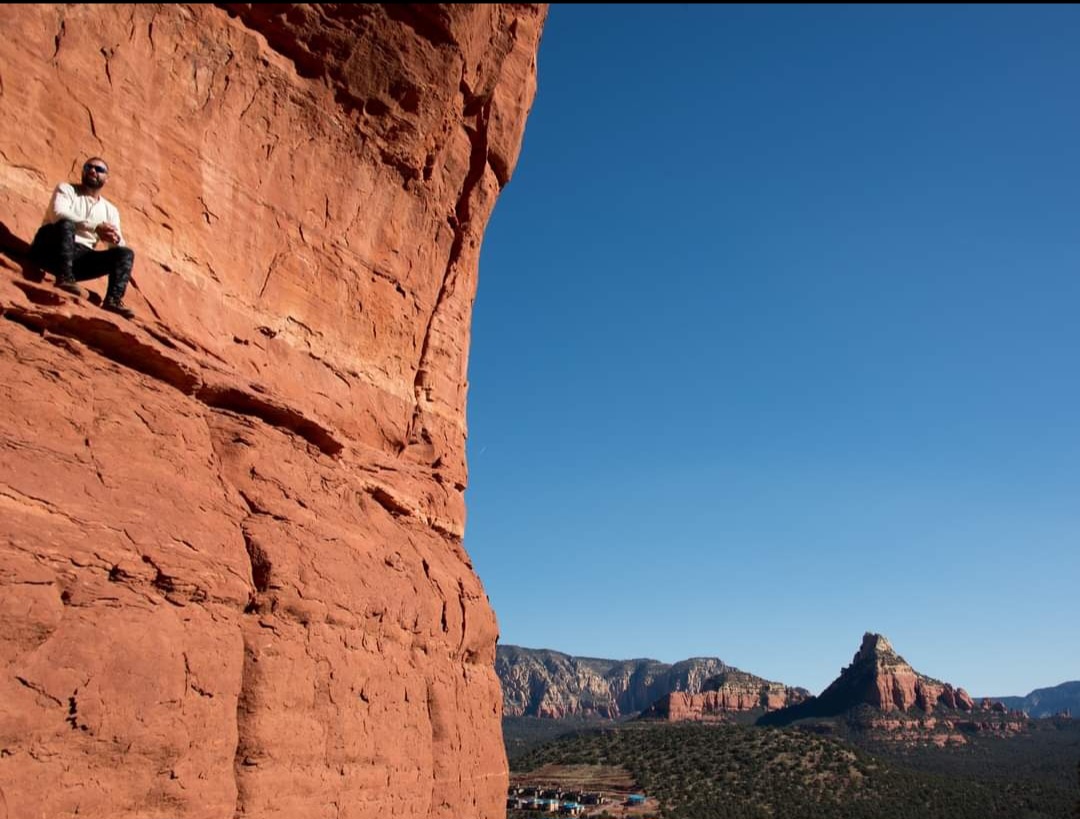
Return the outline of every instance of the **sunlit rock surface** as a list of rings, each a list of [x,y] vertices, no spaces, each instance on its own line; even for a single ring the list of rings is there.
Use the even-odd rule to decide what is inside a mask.
[[[502,817],[507,773],[500,732],[500,688],[493,668],[497,623],[461,543],[464,526],[466,365],[481,238],[498,194],[514,167],[533,93],[544,6],[182,6],[6,5],[0,12],[0,240],[0,579],[0,819]],[[137,266],[127,300],[139,316],[131,323],[42,284],[24,256],[52,189],[90,155],[104,156],[113,171],[104,193],[118,205]]]

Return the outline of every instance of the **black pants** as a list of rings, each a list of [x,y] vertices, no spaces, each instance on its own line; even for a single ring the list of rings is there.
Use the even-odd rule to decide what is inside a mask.
[[[53,273],[58,281],[69,280],[86,281],[108,275],[108,285],[106,298],[122,299],[131,275],[135,253],[128,247],[115,247],[100,251],[95,251],[75,241],[75,223],[69,220],[61,220],[54,223],[41,226],[35,235],[31,248],[31,256],[39,266]]]

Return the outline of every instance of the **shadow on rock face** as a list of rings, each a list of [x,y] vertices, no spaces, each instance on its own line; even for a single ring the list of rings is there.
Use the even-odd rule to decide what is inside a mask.
[[[0,220],[0,250],[4,251],[13,261],[21,266],[21,275],[27,280],[40,283],[44,280],[45,272],[30,259],[30,243],[21,237],[15,235],[5,223]]]

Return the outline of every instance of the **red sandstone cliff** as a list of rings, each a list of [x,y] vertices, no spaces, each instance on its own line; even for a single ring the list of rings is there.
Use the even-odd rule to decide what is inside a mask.
[[[610,719],[641,713],[642,717],[676,720],[704,720],[725,719],[732,711],[773,710],[801,701],[810,693],[803,689],[789,687],[734,669],[715,656],[691,658],[670,665],[651,659],[615,660],[572,656],[556,651],[500,644],[497,648],[495,667],[503,689],[503,707],[505,716],[526,716],[558,719],[575,716],[598,717]]]
[[[707,657],[691,658],[671,665],[650,659],[614,660],[573,656],[546,649],[532,649],[509,645],[498,645],[496,654],[495,668],[502,686],[504,715],[509,716],[527,716],[559,719],[574,716],[587,716],[614,719],[642,711],[659,698],[673,691],[699,692],[710,677],[729,669],[720,659]]]
[[[673,692],[659,699],[641,716],[674,721],[720,722],[729,721],[733,714],[752,711],[767,712],[787,707],[804,701],[810,693],[804,689],[786,686],[781,683],[772,682],[741,671],[730,670],[707,681],[700,693],[682,692]]]
[[[515,164],[535,85],[535,58],[545,9],[534,5],[398,6],[5,6],[0,12],[0,232],[9,248],[0,264],[0,819],[122,818],[502,817],[507,775],[499,725],[500,693],[493,666],[497,623],[462,545],[466,374],[470,317],[481,237],[495,200]],[[113,171],[105,194],[121,207],[125,235],[137,253],[132,324],[32,281],[23,255],[55,183],[69,178],[88,154],[106,157]]]

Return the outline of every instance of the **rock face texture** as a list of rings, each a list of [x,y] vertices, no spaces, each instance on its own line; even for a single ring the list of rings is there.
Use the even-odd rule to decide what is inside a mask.
[[[772,682],[751,674],[732,669],[705,681],[700,693],[676,691],[663,696],[642,713],[642,717],[672,721],[717,722],[729,721],[733,714],[745,712],[768,712],[803,702],[810,695],[806,689],[789,687],[781,683]]]
[[[866,633],[852,662],[820,696],[766,715],[759,720],[762,724],[786,724],[802,718],[849,716],[862,727],[898,739],[928,738],[938,742],[953,741],[955,731],[982,731],[994,733],[1011,733],[1024,729],[1023,714],[1011,713],[1003,704],[984,700],[977,705],[965,690],[933,679],[917,672],[895,650],[883,635]],[[957,733],[955,741],[963,741],[962,735]]]
[[[576,716],[595,716],[610,719],[641,713],[659,699],[675,691],[696,694],[703,690],[707,681],[728,670],[728,666],[717,658],[693,658],[670,665],[649,659],[617,660],[577,657],[545,649],[531,649],[501,644],[496,651],[496,670],[502,685],[505,716],[527,716],[553,718]]]
[[[503,816],[507,772],[500,731],[501,691],[493,668],[497,623],[463,546],[466,364],[480,241],[495,200],[515,165],[535,86],[537,48],[546,8],[534,5],[378,6],[7,5],[0,10],[0,245],[0,714],[0,819],[223,819]],[[111,165],[105,195],[120,207],[126,239],[136,252],[132,323],[55,290],[24,255],[53,188],[95,154]]]

